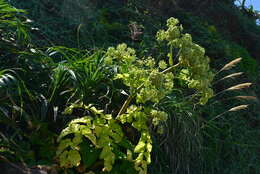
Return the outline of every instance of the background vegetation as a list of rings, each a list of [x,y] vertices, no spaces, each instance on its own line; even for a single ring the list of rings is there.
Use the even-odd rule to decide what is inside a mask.
[[[195,92],[188,88],[180,81],[174,81],[177,85],[176,90],[158,103],[152,106],[168,114],[167,122],[159,123],[164,130],[163,134],[157,134],[159,128],[150,125],[149,130],[153,144],[151,163],[148,167],[148,173],[153,174],[186,174],[221,173],[260,174],[260,114],[258,97],[259,89],[260,27],[255,23],[259,16],[253,9],[234,5],[234,0],[160,0],[156,1],[148,0],[76,0],[29,0],[25,1],[13,0],[6,1],[0,0],[0,157],[0,167],[6,173],[38,172],[44,170],[50,173],[81,173],[93,171],[97,173],[135,173],[134,167],[132,163],[119,159],[121,153],[115,154],[118,158],[111,172],[101,172],[103,165],[103,161],[97,158],[100,151],[90,146],[88,139],[80,147],[82,154],[88,154],[82,157],[84,164],[67,170],[59,166],[59,159],[56,154],[58,144],[57,139],[63,129],[67,127],[70,121],[87,115],[96,114],[85,107],[92,103],[97,110],[103,109],[105,114],[110,114],[115,117],[129,94],[127,84],[119,80],[114,80],[114,74],[122,66],[111,68],[104,63],[108,47],[115,47],[119,44],[126,43],[129,47],[134,48],[139,59],[153,56],[156,63],[162,60],[167,60],[168,45],[156,42],[156,32],[161,29],[165,29],[166,20],[171,17],[178,18],[184,29],[184,33],[192,34],[193,42],[204,47],[206,56],[210,57],[210,63],[212,70],[215,74],[212,84],[214,95],[205,105],[198,105],[196,100],[188,98]],[[137,144],[141,134],[130,125],[125,125],[122,129],[130,144]],[[84,103],[79,107],[75,107],[71,113],[65,114],[66,108],[76,103]],[[128,149],[132,149],[131,145],[119,145],[118,150],[124,152]],[[146,103],[144,107],[151,105]]]

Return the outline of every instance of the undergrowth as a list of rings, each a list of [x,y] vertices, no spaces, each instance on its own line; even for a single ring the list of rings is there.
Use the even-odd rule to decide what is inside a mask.
[[[258,28],[253,23],[251,13],[246,16],[229,2],[217,2],[215,7],[208,1],[201,3],[193,2],[185,5],[185,1],[124,1],[120,2],[110,1],[37,1],[10,1],[15,7],[21,7],[27,11],[16,9],[4,1],[0,0],[0,64],[0,166],[7,174],[9,169],[14,168],[16,173],[34,170],[61,173],[154,173],[159,174],[178,173],[182,174],[205,173],[225,173],[258,174],[260,170],[259,138],[259,109],[257,77],[259,72],[257,62],[254,58],[258,55],[257,44],[251,34],[259,34]],[[216,12],[220,5],[224,7],[221,11],[228,16],[224,21],[216,20],[220,17]],[[162,30],[165,20],[172,16],[178,16],[183,26],[173,17],[168,20],[166,29]],[[215,69],[209,69],[209,59],[206,55],[210,56],[211,64]],[[244,26],[238,31],[234,31],[234,26]],[[201,10],[191,11],[189,7],[196,7]],[[248,37],[241,40],[241,33]],[[249,79],[257,84],[252,84]]]

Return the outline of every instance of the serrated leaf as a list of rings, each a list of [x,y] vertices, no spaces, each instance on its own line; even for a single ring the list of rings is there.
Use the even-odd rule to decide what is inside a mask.
[[[65,127],[67,128],[63,129],[57,140],[58,142],[64,137],[69,134],[73,133],[69,127]]]
[[[85,128],[81,130],[82,135],[89,139],[94,145],[97,145],[97,142],[95,141],[97,141],[95,136],[89,128]]]
[[[80,123],[91,124],[91,122],[92,118],[88,116],[86,116],[84,117],[75,119],[70,122],[70,124],[76,124]]]

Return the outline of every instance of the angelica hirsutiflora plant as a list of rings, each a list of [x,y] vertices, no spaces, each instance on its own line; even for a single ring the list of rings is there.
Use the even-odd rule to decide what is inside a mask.
[[[80,118],[72,121],[62,132],[58,140],[60,144],[57,153],[61,167],[68,168],[75,166],[79,166],[81,159],[79,144],[83,141],[83,137],[88,138],[95,148],[102,149],[99,157],[104,160],[104,166],[103,171],[111,171],[117,158],[115,151],[119,149],[120,143],[126,137],[122,130],[122,125],[126,124],[130,125],[138,131],[140,136],[138,143],[134,144],[134,149],[128,149],[123,158],[133,162],[136,170],[141,174],[146,174],[148,165],[151,161],[152,141],[150,133],[150,125],[156,126],[159,134],[163,131],[162,122],[166,121],[168,116],[166,111],[160,110],[156,105],[169,94],[173,93],[174,89],[179,88],[175,84],[176,79],[183,81],[186,87],[194,89],[194,95],[199,98],[198,102],[204,105],[213,94],[211,87],[211,82],[214,76],[209,67],[209,58],[205,56],[205,49],[193,42],[191,35],[182,33],[182,27],[177,19],[171,18],[167,20],[167,30],[159,30],[156,37],[159,42],[165,42],[169,45],[168,61],[162,60],[158,62],[152,57],[143,58],[143,59],[138,58],[134,49],[130,48],[125,44],[121,44],[116,47],[109,47],[104,60],[104,64],[114,70],[114,80],[121,80],[127,88],[128,96],[117,115],[106,114],[90,105],[91,106],[80,105],[80,107],[90,110],[94,115]],[[66,112],[70,111],[79,106],[73,103]],[[74,138],[68,138],[68,134],[74,134]]]

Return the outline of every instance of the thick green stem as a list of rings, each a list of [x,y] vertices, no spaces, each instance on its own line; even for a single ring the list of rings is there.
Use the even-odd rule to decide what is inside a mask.
[[[135,97],[137,93],[143,86],[143,84],[137,88],[136,93],[135,91],[132,95],[128,96],[128,97],[121,108],[117,116],[117,119],[121,114],[125,113],[125,112],[133,98]]]
[[[168,68],[161,72],[163,74],[170,72],[175,68],[181,64],[179,63],[176,64]]]
[[[140,85],[137,89],[136,92],[135,92],[127,98],[120,110],[118,114],[117,113],[117,118],[124,113],[125,113],[125,112],[133,98],[137,95],[138,91],[140,91],[140,89],[145,85],[144,84]],[[175,68],[181,64],[179,63],[177,64],[172,66],[168,68],[161,72],[163,74],[167,73],[171,71]]]
[[[169,61],[169,65],[172,66],[173,66],[173,46],[171,44],[170,48],[170,52]]]

